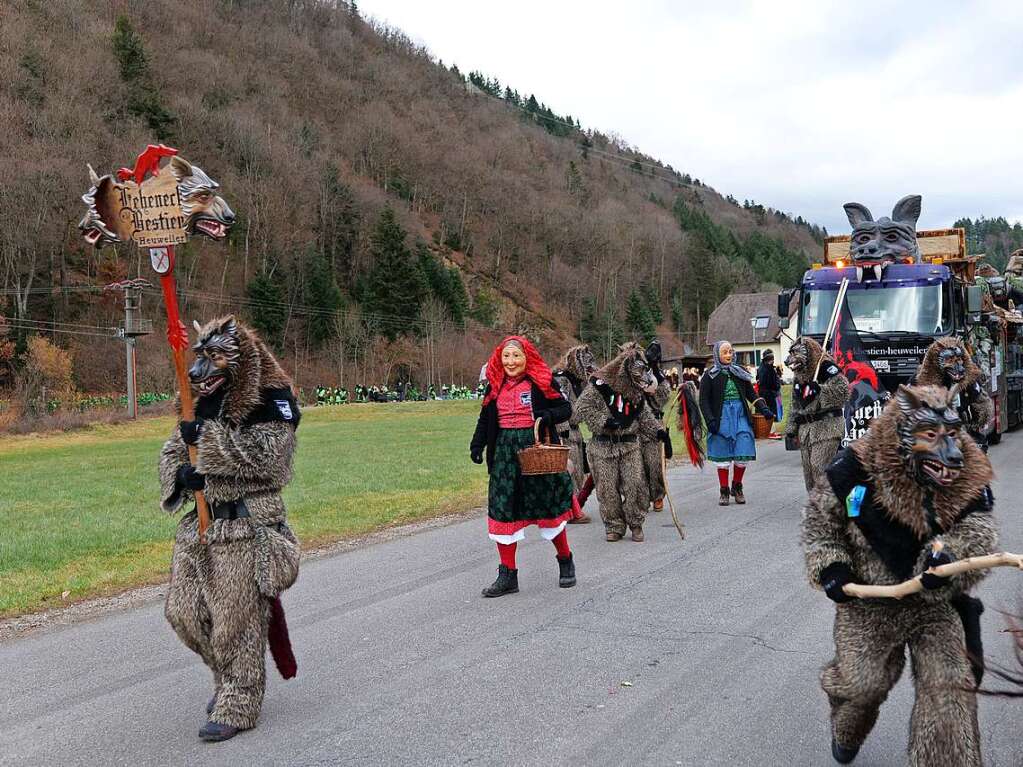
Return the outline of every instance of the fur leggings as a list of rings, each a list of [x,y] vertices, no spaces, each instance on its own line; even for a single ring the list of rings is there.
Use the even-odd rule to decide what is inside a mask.
[[[171,580],[165,610],[166,617],[185,645],[200,655],[213,674],[216,702],[210,720],[244,729],[253,727],[258,719],[265,690],[266,677],[265,656],[270,606],[270,601],[259,591],[255,577],[256,561],[256,543],[251,539],[219,543],[201,544],[189,534],[184,541],[180,530],[173,551]]]
[[[641,440],[641,447],[646,478],[647,479],[649,500],[654,501],[664,498],[665,493],[665,484],[661,458],[661,447],[662,443],[658,440]]]
[[[927,603],[907,601],[893,605],[868,605],[855,602],[837,606],[834,630],[836,656],[822,671],[820,684],[829,697],[834,738],[845,747],[861,746],[875,723],[881,705],[901,675],[905,662],[905,647],[909,647],[916,695],[910,725],[909,764],[913,767],[980,767],[980,744],[975,693],[968,691],[973,681],[966,653],[962,619],[948,602]]]
[[[588,447],[589,461],[602,516],[606,531],[624,535],[627,528],[642,527],[649,504],[649,491],[644,467],[642,451],[637,443],[607,445],[592,441]]]

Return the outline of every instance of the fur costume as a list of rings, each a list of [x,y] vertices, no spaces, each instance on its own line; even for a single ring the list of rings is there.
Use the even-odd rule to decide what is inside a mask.
[[[201,657],[213,674],[216,700],[209,721],[244,729],[255,726],[265,690],[265,653],[272,615],[280,606],[274,602],[298,578],[300,546],[288,525],[281,492],[291,478],[299,412],[291,392],[291,382],[262,341],[248,328],[229,317],[211,322],[200,330],[191,377],[197,395],[196,421],[198,458],[195,471],[206,477],[204,491],[212,514],[205,545],[199,541],[196,511],[186,513],[176,532],[165,615],[183,642]],[[162,448],[159,465],[162,509],[173,514],[193,499],[193,492],[181,485],[179,470],[188,464],[188,451],[178,427]]]
[[[634,531],[641,530],[649,503],[649,494],[639,436],[642,414],[646,406],[644,389],[654,387],[657,383],[641,350],[636,346],[623,351],[594,375],[576,402],[571,421],[573,425],[586,424],[593,436],[588,446],[589,463],[594,480],[602,517],[608,534],[623,536],[627,527]]]
[[[872,729],[881,705],[903,671],[905,647],[909,645],[916,695],[910,728],[909,763],[915,767],[974,767],[981,764],[976,704],[964,626],[956,604],[986,575],[982,570],[940,579],[920,593],[898,601],[850,599],[840,588],[845,583],[894,584],[925,571],[932,564],[931,541],[940,538],[949,557],[959,559],[993,553],[997,539],[988,484],[993,474],[986,455],[960,431],[961,423],[946,390],[936,387],[902,387],[865,435],[841,453],[827,471],[827,481],[815,485],[803,514],[802,540],[810,583],[837,601],[834,629],[836,656],[822,671],[821,684],[831,703],[833,744],[854,754]]]
[[[987,433],[994,417],[994,408],[992,400],[982,383],[982,373],[959,338],[940,337],[930,345],[918,369],[915,381],[917,385],[940,386],[950,390],[955,386],[956,407],[970,435],[984,449],[987,444]]]
[[[595,359],[588,345],[578,345],[570,348],[559,361],[553,375],[563,395],[573,407],[581,394],[586,383],[596,368]],[[570,464],[569,469],[576,493],[582,489],[589,470],[586,454],[586,444],[579,426],[572,424],[570,419],[556,425],[562,443],[570,447]]]
[[[824,472],[838,451],[845,432],[844,408],[849,398],[849,383],[830,355],[824,355],[821,346],[811,338],[802,338],[793,343],[785,363],[795,373],[791,407],[786,433],[797,438],[801,454],[805,486],[808,492],[824,477]],[[809,385],[819,362],[820,368],[813,385]]]

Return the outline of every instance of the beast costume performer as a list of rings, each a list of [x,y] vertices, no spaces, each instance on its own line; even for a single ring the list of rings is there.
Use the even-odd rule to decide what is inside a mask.
[[[620,541],[627,528],[631,529],[633,541],[640,542],[644,540],[643,524],[649,503],[649,494],[639,437],[642,412],[645,406],[644,394],[656,392],[657,382],[639,346],[630,345],[593,376],[576,403],[571,419],[574,425],[585,423],[593,436],[588,446],[588,456],[608,541]]]
[[[994,416],[993,402],[982,383],[982,374],[960,339],[949,337],[942,337],[935,340],[929,347],[917,372],[915,381],[917,385],[939,386],[951,390],[956,408],[969,434],[986,453],[988,447],[987,435]]]
[[[804,337],[797,340],[792,346],[785,363],[794,373],[791,410],[785,436],[797,441],[801,455],[805,486],[808,492],[824,477],[824,472],[838,451],[845,432],[844,408],[849,398],[849,383],[830,355],[824,355],[821,346],[811,338]]]
[[[986,575],[982,570],[946,578],[924,572],[930,567],[995,551],[996,535],[989,482],[993,474],[986,456],[962,432],[962,423],[946,389],[930,387],[902,387],[863,437],[841,452],[827,471],[827,480],[814,487],[803,513],[802,540],[810,583],[837,603],[834,627],[835,657],[822,671],[821,684],[831,703],[832,749],[836,761],[850,763],[874,725],[880,707],[904,670],[906,645],[910,650],[916,695],[910,726],[909,763],[915,767],[976,767],[981,763],[974,680],[968,655],[972,632],[979,638],[979,625],[964,627],[961,598]],[[923,572],[923,592],[899,600],[851,598],[842,589],[848,583],[894,585]],[[931,542],[940,538],[945,549],[934,555]]]
[[[660,362],[662,358],[660,343],[655,339],[644,352],[645,357],[657,382],[657,387],[653,394],[644,393],[646,404],[640,415],[640,440],[649,498],[655,511],[663,511],[666,488],[662,459],[662,443],[667,458],[672,458],[672,448],[668,432],[664,422],[664,410],[671,395],[671,385],[660,369]]]
[[[281,492],[290,479],[300,413],[288,377],[256,333],[227,316],[201,327],[189,376],[197,399],[195,421],[184,421],[162,448],[159,465],[162,509],[174,514],[194,498],[194,491],[203,489],[212,515],[205,543],[200,543],[196,510],[188,512],[178,525],[173,552],[171,578],[165,610],[166,617],[186,646],[200,655],[213,674],[214,695],[207,708],[209,720],[199,733],[202,740],[221,741],[256,725],[265,689],[265,655],[269,630],[271,650],[284,678],[296,673],[279,597],[298,578],[300,547],[287,522]],[[194,468],[188,461],[187,444],[196,445],[199,457]]]
[[[572,478],[575,492],[575,505],[573,518],[569,523],[589,523],[592,519],[580,509],[587,500],[593,485],[587,458],[585,441],[581,431],[577,425],[572,425],[570,417],[556,425],[561,442],[570,448],[569,462],[569,472]],[[570,348],[559,361],[553,373],[554,379],[563,395],[573,407],[590,376],[596,370],[596,362],[589,345],[578,345]]]

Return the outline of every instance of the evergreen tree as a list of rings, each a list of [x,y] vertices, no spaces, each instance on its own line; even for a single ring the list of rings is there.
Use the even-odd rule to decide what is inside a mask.
[[[672,324],[675,332],[681,335],[683,333],[685,325],[685,310],[680,291],[677,288],[672,294],[670,303]]]
[[[598,325],[598,320],[596,302],[594,298],[589,297],[584,300],[582,313],[580,317],[578,329],[578,337],[584,343],[595,347],[599,344],[600,336],[600,329]]]
[[[639,292],[633,290],[629,295],[626,312],[626,325],[629,331],[639,337],[644,344],[649,342],[656,336],[656,328],[648,310]]]
[[[422,274],[405,243],[406,234],[397,221],[393,210],[388,207],[383,210],[371,238],[371,253],[373,264],[366,278],[363,290],[363,312],[367,325],[375,332],[393,340],[399,336],[414,334],[416,321],[427,292],[427,287]]]
[[[136,33],[127,17],[122,15],[117,18],[112,42],[115,56],[118,62],[121,77],[128,87],[127,111],[134,116],[143,118],[158,139],[162,142],[173,137],[173,129],[176,119],[163,105],[152,77],[142,38]]]
[[[468,295],[459,270],[454,267],[449,267],[447,273],[449,286],[448,291],[449,300],[448,311],[454,323],[460,328],[464,328],[466,318],[469,308]]]
[[[307,304],[314,310],[310,313],[308,321],[310,340],[314,346],[320,346],[335,335],[335,326],[338,313],[343,307],[343,298],[326,255],[321,252],[313,252],[310,257],[310,262],[307,271]]]
[[[246,295],[252,306],[247,310],[249,322],[265,341],[274,346],[279,346],[287,317],[286,307],[287,297],[284,285],[276,278],[275,271],[271,270],[257,275],[246,287]]]
[[[474,320],[487,327],[493,328],[496,324],[498,317],[499,308],[497,300],[493,294],[486,288],[480,288],[476,294],[470,314]]]
[[[651,285],[647,284],[642,284],[640,290],[647,310],[654,324],[659,326],[664,320],[663,311],[659,297]]]
[[[355,251],[361,219],[352,190],[341,181],[338,168],[331,163],[324,168],[317,221],[315,227],[319,250],[326,256],[330,265],[332,274],[343,281],[349,279],[354,266]]]

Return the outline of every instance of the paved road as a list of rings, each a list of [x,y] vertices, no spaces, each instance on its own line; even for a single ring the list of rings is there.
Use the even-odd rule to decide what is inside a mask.
[[[817,670],[830,654],[831,604],[806,586],[796,537],[803,485],[795,456],[770,443],[747,475],[748,506],[718,509],[714,475],[685,468],[671,472],[672,492],[681,502],[690,537],[681,543],[666,514],[650,516],[646,543],[604,543],[600,525],[569,528],[578,563],[579,586],[559,591],[552,546],[535,538],[520,547],[520,594],[486,601],[476,595],[494,577],[496,559],[479,518],[309,563],[286,601],[301,674],[285,684],[273,670],[260,727],[226,744],[202,745],[196,737],[211,688],[206,669],[174,638],[158,604],[0,646],[0,765],[221,765],[573,764],[578,765],[831,765],[824,698],[817,685]],[[883,708],[879,723],[855,763],[859,765],[903,765],[912,695],[907,673]],[[980,709],[987,765],[1023,765],[1019,703],[985,699]],[[1023,495],[1022,434],[1009,436],[993,451],[1005,549],[1023,550],[1023,535],[1009,504]],[[988,579],[982,593],[989,607],[1018,611],[1023,593],[1023,575],[1002,569]],[[1008,661],[1008,643],[993,609],[988,611],[984,637],[992,655]]]

